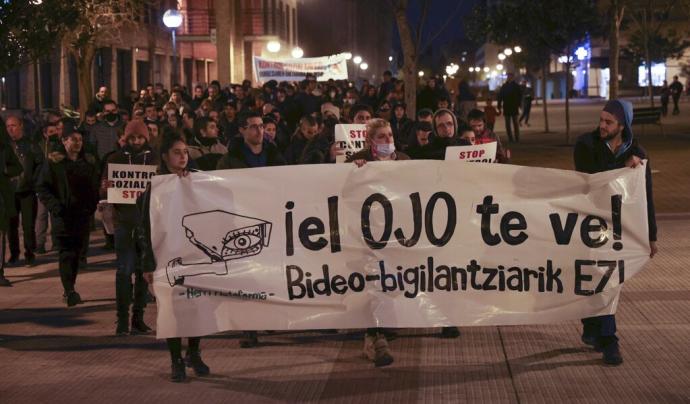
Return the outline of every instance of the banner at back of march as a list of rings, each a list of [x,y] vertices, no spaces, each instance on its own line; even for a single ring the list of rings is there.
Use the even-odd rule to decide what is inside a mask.
[[[274,60],[253,56],[254,75],[257,81],[261,84],[265,83],[271,80],[282,81],[300,81],[304,79],[307,73],[315,74],[317,81],[340,80],[348,80],[347,64],[347,60],[343,54],[338,55],[312,58],[286,59]]]
[[[151,203],[152,242],[157,263],[154,285],[158,306],[158,337],[199,336],[227,330],[285,330],[384,327],[424,327],[552,323],[615,312],[622,283],[641,270],[649,255],[644,168],[617,170],[591,175],[571,171],[492,164],[467,164],[460,161],[413,161],[405,162],[372,162],[358,169],[354,164],[311,165],[193,173],[183,179],[172,175],[154,176]]]

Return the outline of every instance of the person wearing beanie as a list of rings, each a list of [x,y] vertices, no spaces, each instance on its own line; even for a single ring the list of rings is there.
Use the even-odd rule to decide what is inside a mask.
[[[99,174],[95,158],[91,155],[84,153],[84,144],[81,132],[73,131],[64,131],[61,141],[64,148],[49,153],[46,163],[42,165],[36,187],[37,195],[52,216],[52,236],[55,244],[54,248],[58,250],[60,279],[64,290],[63,301],[70,307],[82,303],[81,295],[74,290],[80,263],[84,260],[89,240],[90,222],[98,204]]]
[[[140,214],[135,204],[114,204],[114,244],[116,256],[116,298],[117,320],[116,335],[121,336],[130,333],[129,309],[132,305],[131,334],[145,334],[152,330],[145,323],[143,318],[146,301],[147,287],[140,265],[137,265],[137,255],[134,236],[134,230],[140,221]],[[101,180],[101,198],[107,199],[108,178],[108,165],[113,164],[146,165],[157,165],[159,160],[148,143],[149,133],[145,123],[139,120],[133,120],[126,125],[122,139],[123,147],[108,157],[103,172]],[[134,285],[131,284],[134,275]]]
[[[600,114],[599,127],[592,132],[582,135],[577,139],[574,150],[574,162],[576,171],[592,174],[627,167],[633,168],[645,164],[646,190],[650,252],[650,257],[654,257],[657,252],[656,242],[657,238],[657,230],[653,198],[651,170],[649,161],[643,163],[642,159],[648,159],[647,152],[634,141],[631,126],[633,118],[633,108],[630,102],[622,100],[610,100],[606,104]],[[608,365],[620,365],[623,361],[619,348],[616,333],[616,320],[613,314],[582,319],[583,326],[582,341],[603,353],[603,362]]]

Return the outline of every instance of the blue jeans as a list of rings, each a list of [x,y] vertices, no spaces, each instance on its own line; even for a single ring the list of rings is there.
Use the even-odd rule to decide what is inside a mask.
[[[134,238],[134,227],[129,225],[119,224],[115,227],[114,240],[117,266],[116,271],[117,275],[130,279],[132,274],[134,274],[136,270],[136,246]]]
[[[581,320],[584,327],[584,334],[588,336],[597,337],[616,337],[616,324],[615,315],[606,315],[602,316],[585,318]]]

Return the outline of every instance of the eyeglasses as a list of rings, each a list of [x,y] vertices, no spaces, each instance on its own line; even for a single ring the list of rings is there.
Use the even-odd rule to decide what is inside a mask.
[[[246,126],[245,125],[245,129],[259,130],[263,130],[265,129],[265,125],[263,124],[255,124]]]

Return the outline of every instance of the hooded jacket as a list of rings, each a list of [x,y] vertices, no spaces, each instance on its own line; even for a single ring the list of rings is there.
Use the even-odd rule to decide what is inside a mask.
[[[447,109],[439,109],[434,113],[432,121],[433,137],[430,141],[430,147],[427,147],[425,153],[419,158],[422,159],[445,160],[446,148],[450,146],[463,146],[471,144],[467,141],[458,137],[458,123],[457,118],[453,112]],[[439,136],[436,126],[436,118],[442,114],[449,114],[452,118],[454,125],[454,133],[452,137],[443,137]]]
[[[250,168],[243,151],[244,141],[242,138],[236,138],[230,145],[228,153],[218,161],[217,169],[227,169]],[[266,166],[278,166],[285,165],[285,160],[275,145],[267,141],[263,141],[263,146],[262,153],[265,153],[266,161]]]
[[[622,136],[623,142],[615,153],[609,148],[607,142],[602,139],[598,129],[582,135],[577,139],[574,150],[574,158],[576,171],[592,174],[626,167],[625,162],[632,156],[636,156],[642,159],[648,159],[647,153],[633,138],[633,133],[631,127],[633,116],[632,104],[626,101],[617,100],[622,106],[625,113],[625,121]],[[649,161],[646,162],[645,169],[647,204],[649,232],[649,241],[657,241],[657,227],[655,217],[655,209],[653,199],[651,168]]]
[[[195,160],[200,169],[204,171],[215,170],[218,162],[228,151],[228,148],[220,142],[217,138],[213,139],[209,138],[199,138],[195,136],[190,143],[188,147],[190,159]]]

